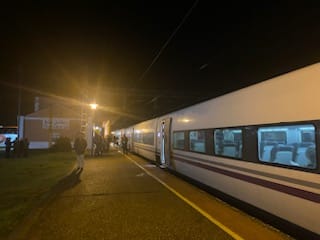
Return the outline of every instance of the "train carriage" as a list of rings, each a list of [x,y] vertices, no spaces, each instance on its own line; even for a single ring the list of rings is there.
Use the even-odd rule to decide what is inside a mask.
[[[317,105],[320,100],[319,90],[320,86],[320,64],[318,63],[233,92],[135,125],[128,128],[133,138],[131,151],[156,162],[160,165],[185,176],[236,201],[244,204],[249,209],[254,209],[258,216],[267,219],[276,219],[277,227],[297,237],[303,237],[307,239],[319,239],[320,231],[320,223],[318,219],[320,212],[320,176],[319,171],[320,111]]]

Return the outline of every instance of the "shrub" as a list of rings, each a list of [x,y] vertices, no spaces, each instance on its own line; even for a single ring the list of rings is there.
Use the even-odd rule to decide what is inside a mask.
[[[51,148],[52,151],[55,152],[71,152],[72,150],[71,142],[70,138],[66,137],[62,137],[58,138],[55,142],[55,143]]]

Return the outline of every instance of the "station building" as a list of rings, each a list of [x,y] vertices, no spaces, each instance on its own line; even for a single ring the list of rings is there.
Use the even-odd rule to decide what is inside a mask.
[[[104,136],[108,134],[110,126],[110,121],[106,121],[99,125],[99,126],[94,123],[90,115],[83,117],[81,107],[61,103],[61,102],[50,99],[50,100],[47,99],[40,109],[40,99],[36,96],[35,101],[34,113],[33,112],[24,116],[18,116],[18,134],[20,139],[27,137],[30,143],[29,148],[32,149],[49,149],[59,137],[68,137],[72,142],[80,131],[85,133],[88,144],[88,148],[90,149],[92,145],[92,140],[97,130]],[[85,123],[85,130],[83,131],[83,126]]]

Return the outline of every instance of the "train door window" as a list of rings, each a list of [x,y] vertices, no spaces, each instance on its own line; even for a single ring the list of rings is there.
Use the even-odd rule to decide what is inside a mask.
[[[174,132],[173,135],[173,148],[178,149],[184,150],[185,142],[185,134],[182,130],[181,132]]]
[[[205,138],[206,140],[206,135],[204,130],[198,130],[196,131],[190,131],[189,134],[189,147],[190,151],[205,153],[206,151],[206,147],[205,149],[206,143]]]
[[[316,168],[316,155],[315,146],[316,148],[315,139],[315,127],[310,124],[304,124],[302,125],[288,125],[278,126],[262,127],[258,129],[258,153],[260,161],[274,163],[282,165],[299,167],[303,168],[314,169]]]
[[[235,158],[240,159],[242,158],[242,129],[229,128],[227,129],[215,129],[214,132],[214,151],[215,155],[216,155]]]

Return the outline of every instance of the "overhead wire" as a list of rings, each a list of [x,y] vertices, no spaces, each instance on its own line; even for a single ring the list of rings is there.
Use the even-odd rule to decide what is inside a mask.
[[[150,70],[152,66],[153,66],[160,56],[172,39],[184,23],[190,15],[191,14],[193,10],[196,6],[198,4],[199,0],[196,0],[188,11],[183,18],[179,24],[172,33],[164,44],[159,51],[156,56],[155,56],[150,64],[146,69],[138,80],[138,82],[142,81],[146,75]]]

